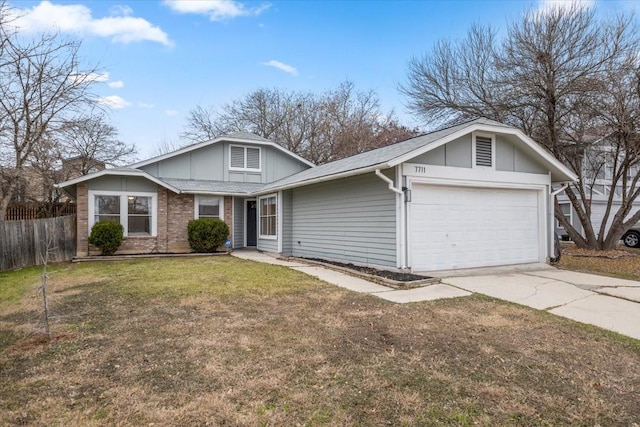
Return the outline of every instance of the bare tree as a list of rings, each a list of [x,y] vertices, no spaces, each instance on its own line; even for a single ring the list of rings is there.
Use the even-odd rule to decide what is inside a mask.
[[[99,166],[117,166],[133,160],[136,153],[135,145],[129,145],[119,140],[117,128],[108,123],[103,113],[94,111],[92,114],[68,120],[63,123],[57,134],[59,141],[59,145],[67,157],[76,157],[79,161],[77,171],[80,175],[86,175]]]
[[[318,94],[289,91],[277,89],[259,89],[225,106],[218,112],[212,108],[197,107],[191,111],[182,136],[194,142],[206,140],[234,131],[248,131],[271,140],[317,164],[325,163],[405,139],[417,134],[417,130],[408,128],[400,124],[393,113],[383,114],[375,91],[358,91],[352,82],[346,81],[334,89]]]
[[[151,156],[159,156],[171,152],[178,150],[194,143],[189,140],[182,142],[167,138],[165,138],[156,144],[154,148],[151,152]],[[214,137],[210,138],[205,138],[200,142],[207,141],[214,138]]]
[[[31,41],[27,41],[9,32],[7,23],[0,23],[0,37],[2,49],[0,53],[0,142],[0,158],[3,184],[0,188],[0,218],[4,217],[7,206],[24,174],[29,161],[34,151],[43,140],[46,133],[61,125],[64,120],[77,113],[82,106],[86,107],[92,100],[90,89],[95,80],[91,73],[96,70],[79,70],[79,42],[61,39],[58,35],[43,35]]]
[[[566,192],[581,223],[584,235],[567,222],[557,203],[555,209],[556,217],[578,246],[599,249],[611,249],[626,231],[640,218],[640,214],[627,217],[637,194],[635,180],[626,180],[627,193],[612,225],[605,231],[608,217],[594,227],[591,222],[591,200],[596,182],[601,186],[598,169],[604,167],[602,149],[616,157],[613,176],[625,177],[640,158],[630,146],[637,138],[640,123],[629,119],[629,112],[636,116],[637,79],[629,58],[637,58],[637,35],[632,18],[623,16],[612,20],[598,20],[594,11],[576,4],[569,8],[554,8],[544,11],[530,11],[520,20],[511,24],[505,37],[499,41],[490,27],[473,26],[464,40],[456,43],[441,41],[425,56],[411,60],[407,79],[399,88],[408,98],[408,107],[422,119],[434,118],[439,123],[470,117],[486,117],[518,127],[553,153],[580,177],[580,181],[571,185]],[[620,180],[614,179],[607,182],[610,211]],[[625,132],[620,132],[620,121],[625,122]]]

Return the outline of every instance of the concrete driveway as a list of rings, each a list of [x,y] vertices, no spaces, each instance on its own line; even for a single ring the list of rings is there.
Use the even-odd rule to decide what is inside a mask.
[[[640,340],[640,282],[561,270],[542,264],[535,264],[530,266],[516,267],[504,270],[496,269],[484,269],[468,272],[463,276],[455,276],[458,272],[440,274],[443,283],[472,292],[478,293],[542,310],[584,323],[595,325]]]

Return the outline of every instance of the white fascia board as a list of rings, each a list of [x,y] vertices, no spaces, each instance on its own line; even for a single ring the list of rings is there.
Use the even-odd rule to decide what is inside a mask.
[[[578,180],[578,176],[570,170],[550,153],[544,149],[537,143],[518,129],[512,127],[491,125],[475,123],[449,135],[437,141],[398,157],[388,162],[391,167],[408,161],[420,155],[435,149],[456,139],[475,131],[480,131],[498,134],[508,134],[516,136],[539,155],[546,162],[555,168],[568,179],[560,181],[564,182],[569,181],[574,182]]]
[[[139,162],[133,164],[127,167],[138,168],[189,152],[195,150],[224,141],[236,144],[249,145],[254,145],[271,146],[291,156],[310,167],[314,167],[316,165],[311,162],[277,144],[270,141],[262,141],[247,139],[228,137],[220,137],[207,141],[191,145],[178,150],[155,157]]]
[[[480,169],[418,164],[405,163],[402,167],[402,174],[415,179],[427,179],[442,180],[442,183],[460,181],[464,181],[478,185],[483,185],[489,183],[524,185],[550,185],[550,178],[548,174],[536,174],[506,171],[498,171],[484,168]]]
[[[177,194],[179,194],[180,190],[141,170],[137,171],[126,171],[114,169],[106,169],[96,173],[87,175],[86,175],[67,181],[53,185],[57,188],[64,188],[86,181],[109,175],[114,176],[122,176],[143,177],[159,185],[172,191]]]
[[[304,186],[338,179],[363,174],[369,172],[373,172],[377,169],[387,169],[391,167],[388,163],[380,163],[375,165],[334,174],[327,175],[311,179],[269,188],[264,190],[256,191],[249,194],[252,196],[257,196]]]

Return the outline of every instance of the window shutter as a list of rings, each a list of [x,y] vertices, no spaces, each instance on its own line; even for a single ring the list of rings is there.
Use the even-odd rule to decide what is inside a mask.
[[[254,169],[259,170],[260,168],[260,150],[257,148],[250,148],[246,147],[247,155],[247,163],[246,168],[249,169]]]
[[[485,166],[492,167],[492,142],[491,138],[476,136],[476,166]]]
[[[230,166],[234,168],[245,168],[244,159],[244,148],[240,147],[230,146],[230,155],[231,159],[230,162]]]

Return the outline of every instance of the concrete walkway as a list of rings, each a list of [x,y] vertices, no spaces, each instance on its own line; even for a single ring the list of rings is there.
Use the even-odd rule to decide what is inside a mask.
[[[280,260],[268,254],[249,250],[232,251],[232,255],[243,259],[288,267],[315,277],[332,284],[355,292],[371,294],[386,300],[398,303],[406,303],[472,295],[471,292],[448,285],[442,284],[435,284],[408,290],[398,290],[384,286],[331,269],[316,265],[310,265],[303,262]]]
[[[370,294],[392,302],[405,303],[459,297],[478,293],[545,311],[580,322],[601,327],[640,340],[640,282],[556,269],[545,264],[533,264],[518,266],[428,273],[440,277],[443,283],[407,290],[397,290],[327,268],[298,261],[289,261],[277,259],[268,254],[255,251],[241,250],[231,253],[236,257],[249,260],[284,266],[300,271],[332,284],[357,292]]]

